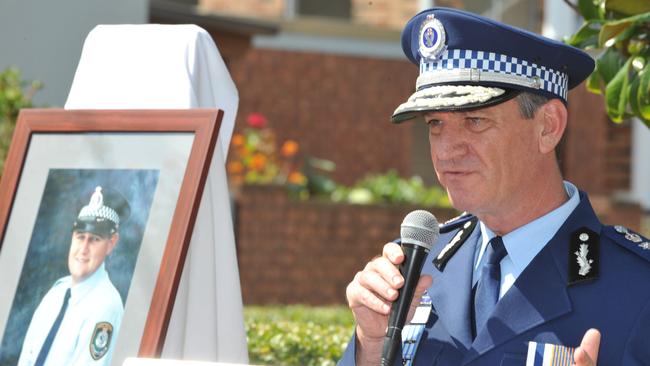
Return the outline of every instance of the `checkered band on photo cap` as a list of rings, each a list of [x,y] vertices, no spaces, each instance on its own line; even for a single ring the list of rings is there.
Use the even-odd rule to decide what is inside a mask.
[[[119,228],[120,222],[124,222],[130,215],[130,207],[127,200],[117,191],[113,189],[97,186],[91,194],[85,200],[86,204],[81,208],[73,226],[73,231],[93,233],[103,237],[106,237],[116,233]]]
[[[397,123],[411,119],[427,111],[448,111],[467,110],[485,107],[506,101],[525,91],[559,99],[566,103],[569,90],[582,82],[594,69],[594,60],[583,51],[560,42],[468,12],[449,8],[432,8],[419,13],[408,22],[402,33],[402,47],[408,59],[419,67],[420,72],[416,82],[416,92],[396,109],[391,120]]]

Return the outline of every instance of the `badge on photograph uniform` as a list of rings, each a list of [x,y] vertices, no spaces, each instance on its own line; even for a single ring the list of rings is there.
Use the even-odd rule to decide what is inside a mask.
[[[113,327],[110,323],[106,322],[101,322],[96,324],[95,329],[91,338],[90,345],[90,352],[91,356],[94,360],[98,360],[102,358],[107,352],[110,346],[112,336],[113,332]]]
[[[574,348],[558,345],[533,342],[529,342],[527,357],[526,366],[571,366],[573,363]]]
[[[430,14],[422,24],[421,27],[419,37],[419,51],[422,57],[426,59],[433,60],[438,59],[445,49],[446,33],[442,23],[431,14]]]

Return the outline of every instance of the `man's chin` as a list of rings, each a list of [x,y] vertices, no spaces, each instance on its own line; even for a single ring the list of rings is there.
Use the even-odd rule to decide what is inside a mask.
[[[468,193],[466,192],[451,191],[450,189],[447,189],[447,194],[452,206],[457,210],[460,211],[473,212],[476,205],[474,201]]]

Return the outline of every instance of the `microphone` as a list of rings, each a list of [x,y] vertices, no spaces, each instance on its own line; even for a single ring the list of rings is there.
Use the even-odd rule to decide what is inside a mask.
[[[397,354],[401,347],[401,332],[406,320],[415,289],[421,273],[424,262],[433,244],[439,236],[439,225],[434,215],[427,211],[421,210],[415,210],[406,215],[402,223],[400,232],[402,249],[405,257],[399,268],[404,280],[404,285],[398,291],[398,296],[392,306],[382,352],[381,366],[392,366]]]

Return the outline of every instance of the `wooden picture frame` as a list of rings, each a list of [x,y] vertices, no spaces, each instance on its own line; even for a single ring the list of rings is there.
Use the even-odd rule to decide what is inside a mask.
[[[44,173],[63,168],[63,172],[121,172],[125,169],[136,172],[149,164],[158,167],[160,182],[153,195],[150,209],[152,213],[145,225],[141,252],[134,260],[133,279],[143,272],[142,278],[151,277],[146,270],[138,271],[142,260],[155,261],[160,256],[158,270],[153,286],[137,353],[138,357],[160,357],[184,263],[217,138],[223,112],[215,109],[161,110],[89,110],[27,109],[20,113],[0,183],[0,268],[5,263],[20,262],[21,255],[27,260],[26,240],[13,240],[27,230],[37,205],[44,206],[44,196],[40,202],[35,196],[44,195]],[[0,302],[0,338],[4,333],[11,306]],[[130,300],[136,296],[129,294],[125,307],[124,318],[130,315],[129,311],[143,312],[135,306],[129,310]],[[166,192],[178,192],[175,199],[159,192],[165,183]],[[8,288],[18,289],[20,280],[13,269],[15,280]],[[123,335],[118,333],[116,347],[125,346],[128,342],[120,343]],[[164,250],[154,243],[164,237]],[[148,243],[148,229],[152,238],[159,237]],[[17,268],[23,268],[24,264],[16,263]],[[12,301],[19,291],[15,289]]]

